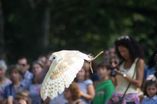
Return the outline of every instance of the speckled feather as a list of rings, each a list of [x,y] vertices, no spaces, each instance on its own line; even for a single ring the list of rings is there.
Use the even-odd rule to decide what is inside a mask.
[[[76,76],[76,75],[82,67],[84,63],[84,60],[90,61],[93,59],[87,55],[79,51],[71,50],[63,50],[61,51],[55,52],[50,56],[50,60],[52,61],[51,65],[46,75],[42,84],[40,93],[43,100],[44,100],[48,97],[52,99],[54,98],[63,92],[66,87],[67,89],[72,82]]]

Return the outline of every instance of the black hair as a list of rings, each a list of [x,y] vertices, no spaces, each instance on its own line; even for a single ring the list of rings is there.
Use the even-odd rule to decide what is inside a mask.
[[[101,63],[97,65],[97,69],[104,68],[106,68],[108,70],[112,70],[113,69],[111,65],[103,63]]]
[[[157,48],[150,57],[150,59],[148,61],[148,68],[151,68],[155,66],[157,62],[156,63],[157,60],[155,59],[157,52]]]
[[[146,89],[150,86],[154,85],[157,89],[157,81],[155,80],[147,80],[146,82],[145,80],[143,91],[144,91],[144,95],[147,95],[148,96]]]
[[[119,46],[123,46],[128,49],[130,55],[132,59],[133,62],[136,58],[143,58],[143,53],[142,48],[137,41],[130,36],[123,36],[121,37],[115,41],[115,49],[118,56],[121,60],[122,61],[126,60],[121,56],[119,51],[118,48]]]

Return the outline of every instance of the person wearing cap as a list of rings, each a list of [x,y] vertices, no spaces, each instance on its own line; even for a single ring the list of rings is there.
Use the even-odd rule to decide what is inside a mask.
[[[4,60],[0,60],[0,104],[2,103],[4,99],[3,94],[4,96],[4,88],[12,82],[7,78],[5,74],[7,69],[7,66]]]

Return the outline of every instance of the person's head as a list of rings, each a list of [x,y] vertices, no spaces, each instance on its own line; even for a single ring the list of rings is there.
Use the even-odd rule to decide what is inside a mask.
[[[46,55],[46,60],[45,65],[45,69],[48,70],[52,62],[50,59],[49,61],[49,59],[51,55],[51,53],[50,53]]]
[[[130,36],[122,36],[115,41],[115,46],[116,52],[119,58],[123,60],[124,60],[124,61],[129,59],[129,60],[133,61],[137,58],[143,58],[143,53],[141,52],[144,52],[140,49],[142,49],[136,40],[134,39]]]
[[[84,61],[84,63],[82,69],[86,70],[85,71],[85,79],[86,79],[90,78],[91,74],[91,70],[90,63],[88,61]],[[91,64],[93,65],[93,63]],[[92,66],[92,67],[93,67],[94,66]]]
[[[109,55],[110,57],[114,57],[115,55],[115,48],[110,48],[109,51]]]
[[[4,60],[0,60],[0,79],[3,79],[5,75],[6,69],[7,71],[7,66]]]
[[[77,82],[78,81],[82,81],[88,79],[90,76],[90,70],[91,72],[90,67],[90,63],[86,61],[84,61],[84,63],[81,69],[78,73],[76,77]]]
[[[34,61],[36,62],[33,62],[32,68],[34,69],[32,70],[34,75],[39,75],[40,76],[43,70],[44,65],[40,62],[38,61]]]
[[[84,81],[86,78],[85,79],[86,73],[84,69],[82,69],[77,73],[76,77],[76,81]]]
[[[24,91],[17,93],[15,97],[15,102],[14,100],[15,104],[31,104],[31,100],[27,91]]]
[[[38,57],[37,61],[43,64],[43,67],[45,67],[47,59],[47,57],[43,55],[42,55]]]
[[[97,69],[97,73],[100,79],[100,80],[104,80],[109,78],[111,73],[112,67],[109,65],[103,64],[105,63],[100,63],[99,65],[98,63]]]
[[[21,57],[20,59],[19,57],[17,64],[18,62],[18,64],[21,68],[21,72],[24,73],[29,69],[29,66],[28,61],[26,57]]]
[[[10,74],[9,72],[10,78],[13,83],[20,82],[22,76],[21,75],[21,71],[20,73],[21,67],[17,65],[14,65],[10,66],[9,70]]]
[[[64,95],[67,100],[71,100],[74,101],[80,98],[80,90],[76,82],[74,82],[68,87],[70,88],[65,89],[64,94]]]
[[[146,80],[145,84],[144,85],[144,94],[148,96],[148,97],[152,97],[157,94],[157,81],[155,80]]]
[[[110,57],[109,62],[109,64],[114,68],[115,66],[116,68],[119,63],[119,61],[118,57],[114,56],[112,57]]]

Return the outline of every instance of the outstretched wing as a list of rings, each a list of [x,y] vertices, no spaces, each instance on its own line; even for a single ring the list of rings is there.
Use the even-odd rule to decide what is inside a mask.
[[[41,91],[41,96],[44,101],[47,97],[50,97],[52,99],[60,94],[64,91],[64,89],[69,87],[69,86],[72,82],[76,76],[76,75],[82,67],[84,63],[84,59],[85,60],[91,61],[91,58],[87,55],[78,51],[72,51],[65,50],[57,52],[56,52],[51,55],[50,60],[52,60],[52,63],[48,71],[42,84]]]

